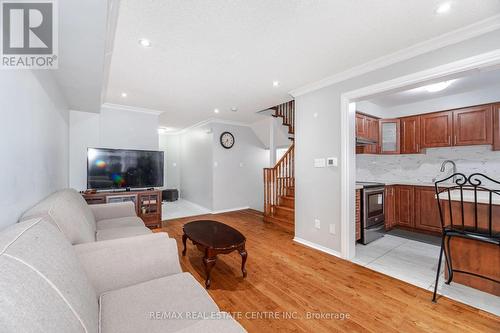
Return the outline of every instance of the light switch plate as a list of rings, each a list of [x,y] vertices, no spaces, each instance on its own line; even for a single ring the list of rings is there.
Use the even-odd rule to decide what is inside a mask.
[[[329,226],[329,230],[330,234],[335,234],[335,224],[330,224]]]
[[[314,167],[317,168],[322,168],[326,167],[326,162],[325,158],[315,158],[314,161]]]
[[[316,219],[314,220],[315,226],[316,229],[320,229],[320,220],[318,219]]]

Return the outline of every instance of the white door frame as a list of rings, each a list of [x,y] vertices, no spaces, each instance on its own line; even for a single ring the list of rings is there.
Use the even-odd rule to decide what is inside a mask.
[[[362,88],[341,94],[341,191],[341,256],[345,259],[352,260],[355,255],[355,186],[356,170],[355,147],[355,101],[368,96],[422,83],[431,80],[435,80],[443,77],[481,69],[492,66],[500,65],[500,49],[496,50],[415,73]]]

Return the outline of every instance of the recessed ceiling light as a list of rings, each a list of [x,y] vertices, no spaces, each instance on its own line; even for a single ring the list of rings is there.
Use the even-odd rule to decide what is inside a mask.
[[[239,110],[235,107],[232,107],[231,110],[232,112],[236,112]]]
[[[450,2],[447,2],[443,3],[437,7],[436,12],[438,14],[444,14],[448,12],[451,8],[451,4]]]
[[[451,84],[454,80],[449,80],[451,81],[445,81],[433,84],[431,84],[420,88],[428,92],[438,92],[443,90],[450,86]]]
[[[127,97],[127,93],[123,92],[122,91],[121,96],[122,98],[126,98]]]
[[[215,108],[217,109],[214,109],[214,113],[218,114],[220,112],[219,109]]]
[[[139,43],[142,47],[148,48],[152,46],[152,44],[150,40],[146,39],[141,39],[140,38]]]
[[[174,128],[166,127],[159,127],[158,130],[158,134],[165,134],[174,130]]]
[[[277,87],[281,84],[280,83],[279,81],[273,81],[273,87]]]

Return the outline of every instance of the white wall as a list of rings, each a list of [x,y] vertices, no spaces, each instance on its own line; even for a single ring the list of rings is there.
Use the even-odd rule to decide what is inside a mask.
[[[69,173],[70,177],[69,182],[70,186],[78,190],[82,190],[86,189],[87,155],[87,148],[97,147],[102,148],[128,149],[149,150],[158,150],[159,146],[158,135],[158,116],[153,114],[103,108],[100,114],[90,113],[70,110],[69,143],[70,148],[69,159]]]
[[[0,142],[1,159],[0,180],[0,229],[16,222],[23,212],[54,191],[68,186],[68,111],[67,104],[52,76],[51,71],[9,70],[3,70],[0,76],[0,110],[1,114],[0,131],[2,138]]]
[[[213,134],[210,130],[209,126],[205,125],[191,129],[181,135],[180,140],[181,170],[180,174],[181,189],[182,197],[187,200],[211,210],[212,210],[213,196]]]
[[[180,135],[175,135],[163,134],[159,136],[159,150],[164,151],[164,188],[173,188],[180,189],[180,173],[181,169],[180,165],[181,161],[180,156]]]
[[[263,145],[250,127],[213,123],[211,126],[213,133],[213,158],[214,162],[213,177],[213,205],[212,209],[215,211],[246,207],[262,211],[263,207],[263,168],[267,167],[269,162],[269,152]],[[223,148],[220,143],[220,135],[227,130],[235,136],[235,145],[230,149]]]
[[[282,125],[282,118],[276,118],[269,116],[263,116],[263,119],[253,123],[250,126],[258,138],[267,150],[270,148],[271,139],[271,135],[273,135],[274,143],[277,148],[281,148],[290,146],[290,142],[288,132],[288,127]],[[274,129],[272,132],[271,128],[274,124]]]
[[[296,190],[295,233],[298,237],[340,253],[341,247],[340,241],[341,227],[340,223],[341,181],[341,168],[313,168],[313,161],[315,157],[341,156],[340,119],[340,97],[342,93],[444,64],[478,54],[496,49],[500,43],[500,35],[499,30],[410,59],[369,73],[364,75],[323,88],[301,96],[296,96]],[[321,229],[315,229],[314,223],[315,218],[321,219]],[[336,230],[335,234],[329,234],[329,224],[333,224]],[[313,113],[317,113],[317,117],[313,117]]]

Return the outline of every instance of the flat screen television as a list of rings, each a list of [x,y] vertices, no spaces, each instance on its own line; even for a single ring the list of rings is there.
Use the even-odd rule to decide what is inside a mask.
[[[87,188],[101,190],[110,189],[149,188],[163,186],[164,170],[164,158],[163,152],[157,151],[129,150],[116,149],[88,148],[87,155]]]

